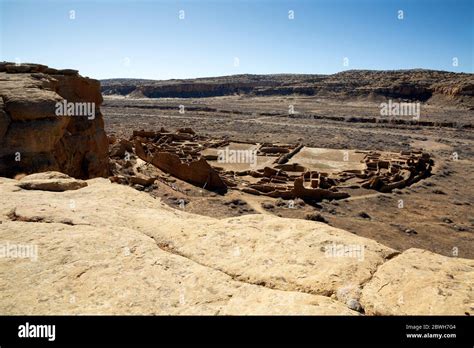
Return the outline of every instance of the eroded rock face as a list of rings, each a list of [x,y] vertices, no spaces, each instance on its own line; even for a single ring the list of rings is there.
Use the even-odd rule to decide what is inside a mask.
[[[75,70],[58,70],[35,64],[25,64],[18,66],[12,63],[0,63],[0,176],[12,177],[20,173],[26,174],[51,170],[57,170],[82,179],[108,175],[108,144],[104,129],[103,119],[99,108],[102,101],[99,81],[79,76]],[[76,107],[70,116],[65,112],[57,114],[57,103],[65,101]],[[83,103],[88,103],[90,113],[84,114]]]
[[[472,260],[449,258],[426,252],[410,250],[400,253],[379,243],[318,222],[280,218],[267,215],[248,215],[236,218],[220,219],[200,216],[172,209],[147,194],[122,185],[113,184],[102,178],[87,180],[88,185],[78,190],[55,192],[19,189],[16,180],[0,178],[0,244],[37,246],[36,260],[14,257],[0,257],[0,314],[321,314],[395,314],[399,313],[464,315],[472,304]],[[398,290],[409,293],[402,307],[398,302]],[[45,182],[58,180],[57,174],[40,178]],[[382,304],[379,310],[373,311],[374,304]]]

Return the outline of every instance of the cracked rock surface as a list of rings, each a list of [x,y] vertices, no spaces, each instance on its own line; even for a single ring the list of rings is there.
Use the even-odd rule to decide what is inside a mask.
[[[236,218],[218,219],[200,216],[173,209],[146,194],[101,178],[87,180],[84,188],[60,192],[21,188],[16,180],[0,178],[0,244],[37,246],[37,259],[0,256],[0,314],[320,314],[352,315],[369,314],[463,314],[472,310],[473,261],[446,257],[414,249],[401,253],[376,242],[318,222],[280,218],[267,215],[248,215]],[[58,180],[57,174],[44,173],[34,179],[45,184]],[[355,255],[347,252],[327,252],[341,246],[350,246],[363,251]],[[397,301],[400,288],[409,293],[403,302]]]
[[[472,314],[474,309],[474,264],[473,260],[457,258],[450,258],[420,249],[409,249],[393,259],[383,264],[374,275],[370,282],[364,287],[361,300],[367,314],[382,315],[416,315],[420,313],[428,315]]]

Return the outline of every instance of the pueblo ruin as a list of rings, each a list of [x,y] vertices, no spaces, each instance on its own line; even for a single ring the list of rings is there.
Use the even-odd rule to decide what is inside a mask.
[[[300,199],[317,202],[325,199],[330,200],[346,198],[363,194],[367,190],[375,190],[381,192],[388,192],[408,186],[430,175],[433,162],[429,154],[419,151],[403,151],[399,153],[355,150],[336,150],[307,147],[303,144],[249,143],[232,141],[226,137],[212,138],[196,134],[191,128],[181,128],[173,132],[162,128],[158,131],[134,131],[131,138],[119,140],[111,138],[111,157],[116,159],[115,173],[111,178],[112,182],[152,184],[156,178],[146,177],[137,172],[121,173],[119,169],[134,167],[129,160],[132,156],[154,166],[164,173],[204,189],[224,193],[230,190],[238,190],[249,194],[286,199]],[[249,160],[256,153],[256,159],[242,163],[241,158],[221,156],[232,151],[249,152]],[[120,158],[128,158],[120,164]]]

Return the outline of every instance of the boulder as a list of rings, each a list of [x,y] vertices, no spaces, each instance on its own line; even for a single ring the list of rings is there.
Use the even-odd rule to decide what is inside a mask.
[[[30,190],[35,190],[50,191],[61,192],[71,190],[76,190],[87,186],[87,182],[80,180],[74,179],[62,173],[56,172],[47,172],[45,173],[41,173],[29,175],[26,176],[21,179],[17,186],[23,189]]]
[[[132,184],[136,184],[144,186],[148,186],[152,184],[153,184],[156,179],[151,177],[149,177],[140,173],[136,173],[138,174],[131,176],[128,178],[129,180]]]

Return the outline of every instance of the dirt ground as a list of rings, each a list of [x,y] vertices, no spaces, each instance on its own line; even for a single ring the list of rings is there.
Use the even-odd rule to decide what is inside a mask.
[[[106,97],[101,110],[104,115],[106,132],[120,138],[129,138],[133,130],[157,130],[162,127],[172,130],[182,127],[191,127],[198,133],[210,136],[226,136],[236,141],[300,143],[313,147],[332,149],[393,151],[420,149],[430,153],[435,163],[432,176],[409,187],[389,193],[371,192],[341,200],[309,205],[299,200],[291,202],[247,194],[231,190],[224,196],[198,188],[176,179],[174,185],[157,182],[151,194],[162,198],[167,204],[193,213],[217,217],[223,217],[258,213],[322,221],[361,236],[367,237],[399,250],[416,247],[431,250],[443,255],[474,258],[474,184],[474,131],[472,127],[474,111],[422,105],[420,121],[455,122],[456,126],[425,126],[411,122],[408,116],[399,118],[403,124],[387,123],[372,123],[364,120],[374,118],[381,118],[378,104],[360,101],[344,102],[303,97],[255,97],[229,96],[225,97],[190,99],[132,99],[120,97]],[[295,112],[289,115],[290,105]]]

